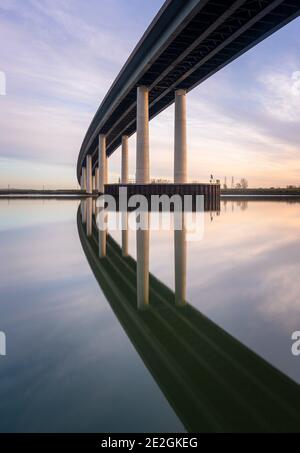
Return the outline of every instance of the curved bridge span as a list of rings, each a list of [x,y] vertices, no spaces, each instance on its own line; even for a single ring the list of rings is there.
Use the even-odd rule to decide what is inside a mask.
[[[174,183],[187,183],[186,168],[186,139],[185,94],[232,61],[298,16],[300,11],[299,0],[167,0],[149,26],[109,90],[92,121],[81,146],[77,164],[77,177],[83,189],[90,193],[93,189],[93,174],[94,178],[94,189],[101,191],[107,182],[107,158],[122,144],[122,183],[128,183],[128,153],[127,138],[137,131],[137,160],[136,177],[137,183],[149,183],[149,138],[148,121],[169,106],[175,101],[175,132]]]

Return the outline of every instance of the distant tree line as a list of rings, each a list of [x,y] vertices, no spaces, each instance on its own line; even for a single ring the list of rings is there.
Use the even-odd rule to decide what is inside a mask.
[[[232,189],[236,188],[237,189],[247,189],[248,187],[248,180],[245,178],[241,178],[239,182],[235,183],[234,182],[234,178],[232,178],[231,187]],[[228,189],[227,180],[226,176],[224,182],[223,187],[224,189]]]

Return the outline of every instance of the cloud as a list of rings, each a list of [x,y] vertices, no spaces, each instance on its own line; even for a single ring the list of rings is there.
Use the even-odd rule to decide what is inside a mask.
[[[125,4],[119,0],[90,0],[88,9],[82,0],[29,0],[25,6],[14,0],[2,0],[0,7],[0,25],[2,45],[0,51],[1,69],[7,75],[7,97],[0,97],[1,134],[0,141],[0,157],[37,161],[58,165],[73,165],[75,171],[78,152],[88,126],[102,99],[136,43],[162,2],[158,0],[146,3],[141,16],[137,0]],[[297,76],[300,66],[300,60],[295,48],[299,40],[295,21],[212,77],[188,95],[189,170],[191,179],[206,180],[212,171],[218,178],[224,175],[248,176],[254,184],[264,185],[264,179],[292,183],[291,179],[299,177],[300,161],[298,157],[299,138],[297,120],[299,116],[299,97],[294,95],[300,82]],[[173,106],[151,122],[151,171],[153,176],[173,177]],[[111,161],[110,169],[115,178],[119,173],[119,158],[114,155]],[[134,174],[135,161],[134,138],[131,138],[130,171]],[[285,177],[280,176],[280,169],[284,169]],[[276,45],[276,57],[271,47]]]
[[[7,75],[8,94],[6,98],[1,98],[0,111],[2,129],[0,140],[0,157],[37,161],[54,164],[72,164],[74,168],[74,184],[77,156],[85,133],[94,114],[116,75],[121,68],[138,38],[138,34],[143,32],[145,26],[142,20],[134,27],[124,21],[124,9],[117,0],[91,1],[88,9],[82,1],[32,0],[27,2],[26,7],[17,1],[5,0],[0,4],[0,25],[2,45],[0,51],[1,68]],[[152,9],[158,7],[161,1],[156,0],[145,8],[145,12],[150,8],[151,12],[149,16],[145,15],[145,21],[149,20],[153,14]],[[115,29],[121,22],[125,25],[117,33]],[[128,10],[135,6],[133,1]],[[124,40],[124,30],[128,32]]]
[[[292,71],[294,72],[286,71],[285,72],[280,71],[276,72],[271,72],[263,75],[262,82],[265,88],[264,96],[262,100],[262,104],[267,114],[272,118],[284,124],[293,123],[293,124],[298,123],[300,112],[300,71]]]

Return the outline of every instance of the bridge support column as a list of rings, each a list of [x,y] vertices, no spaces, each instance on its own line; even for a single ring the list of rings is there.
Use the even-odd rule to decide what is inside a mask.
[[[148,222],[148,227],[145,229],[137,229],[136,235],[137,257],[137,303],[138,309],[146,309],[149,303],[149,212],[142,212],[140,215],[148,216],[148,219],[144,219]]]
[[[186,133],[186,90],[176,90],[175,93],[175,120],[174,124],[175,128],[174,133],[174,183],[178,184],[187,183],[187,156]]]
[[[121,183],[123,184],[127,184],[128,182],[128,136],[122,136],[122,147],[121,166]]]
[[[106,155],[105,162],[105,179],[104,184],[108,184],[109,180],[109,169],[108,162],[108,158]]]
[[[95,171],[95,189],[98,193],[99,189],[99,168],[100,167],[96,166]]]
[[[92,186],[93,192],[96,188],[96,186],[95,175],[93,175],[92,178]]]
[[[81,183],[81,190],[86,191],[86,167],[82,167]]]
[[[106,152],[106,137],[104,134],[100,134],[99,137],[99,192],[104,193],[104,187],[107,182],[106,181],[106,175],[107,177],[106,168],[106,159],[107,161]]]
[[[147,87],[143,86],[139,86],[137,89],[137,124],[136,147],[136,184],[149,184],[149,91]]]
[[[91,155],[87,155],[86,160],[86,192],[90,194],[92,193],[92,157]]]
[[[175,303],[177,306],[181,306],[185,305],[186,301],[186,233],[184,221],[184,212],[182,215],[182,230],[174,230],[174,234],[175,268]]]

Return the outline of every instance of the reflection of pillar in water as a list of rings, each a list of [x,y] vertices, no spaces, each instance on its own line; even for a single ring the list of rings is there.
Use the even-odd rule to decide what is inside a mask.
[[[82,200],[81,203],[81,209],[82,221],[85,225],[86,221],[86,200]]]
[[[184,220],[184,213],[182,213],[182,228],[174,231],[175,268],[175,301],[176,305],[181,306],[185,305],[186,299],[186,232]]]
[[[128,256],[128,213],[129,212],[125,211],[123,212],[122,213],[122,254],[124,257]]]
[[[107,213],[102,214],[104,213],[99,212],[99,217],[98,215],[99,221],[99,226],[98,224],[99,232],[99,257],[102,258],[106,257],[106,252],[107,232],[107,226],[106,228],[108,218],[107,217]]]
[[[96,214],[96,198],[93,198],[92,203],[92,212],[95,217]]]
[[[88,198],[86,201],[86,229],[87,235],[89,238],[92,234],[92,198]]]
[[[143,212],[139,214],[144,217],[148,216],[147,223],[147,228],[143,229],[137,229],[136,235],[137,255],[137,303],[138,309],[143,309],[148,307],[149,301],[149,228],[148,224],[149,218],[149,212]]]

